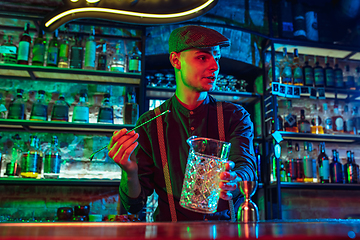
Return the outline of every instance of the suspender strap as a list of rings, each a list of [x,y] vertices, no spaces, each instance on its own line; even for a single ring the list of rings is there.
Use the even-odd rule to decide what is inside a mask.
[[[156,117],[157,124],[158,140],[159,144],[162,163],[164,175],[165,182],[167,193],[170,210],[170,211],[172,222],[177,222],[176,210],[175,207],[172,189],[169,172],[169,170],[166,151],[164,139],[163,129],[163,125],[162,116],[157,118]],[[160,115],[160,111],[159,107],[154,109],[156,116]]]
[[[222,102],[218,101],[217,104],[217,110],[218,128],[220,141],[225,141],[224,123],[223,114]],[[229,199],[229,206],[231,218],[231,222],[235,222],[235,213],[234,206],[232,198],[230,201]]]

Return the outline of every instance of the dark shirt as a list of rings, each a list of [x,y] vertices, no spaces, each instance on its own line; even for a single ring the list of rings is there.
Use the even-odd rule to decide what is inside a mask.
[[[167,152],[168,164],[177,217],[178,221],[202,220],[207,217],[203,214],[187,210],[179,205],[184,176],[189,150],[189,145],[185,142],[189,137],[194,136],[219,139],[218,125],[217,116],[216,99],[209,95],[207,97],[200,106],[193,110],[186,109],[177,99],[175,95],[160,105],[160,111],[163,112],[169,109],[171,112],[162,116],[164,133],[164,139]],[[141,188],[141,194],[137,199],[129,198],[126,194],[127,180],[124,176],[121,180],[120,189],[121,200],[127,212],[136,213],[143,208],[146,203],[147,196],[151,195],[155,189],[158,196],[158,207],[154,215],[155,221],[171,221],[171,218],[166,189],[159,147],[156,120],[154,120],[140,128],[136,129],[140,136],[138,140],[139,144],[135,151],[138,164],[138,172]],[[244,180],[256,180],[256,166],[253,145],[253,125],[250,119],[249,113],[241,106],[228,102],[223,102],[223,108],[225,141],[231,143],[229,161],[233,161],[235,165],[234,171]],[[137,123],[138,125],[154,117],[156,113],[152,110],[143,114],[139,119]],[[228,209],[228,202],[220,199],[217,211],[223,211]],[[238,196],[240,192],[236,191],[232,194]]]

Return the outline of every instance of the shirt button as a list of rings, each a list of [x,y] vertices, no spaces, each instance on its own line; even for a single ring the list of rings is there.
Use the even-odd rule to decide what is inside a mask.
[[[190,111],[190,114],[193,115],[193,111]]]
[[[194,127],[189,128],[193,131],[194,129]]]

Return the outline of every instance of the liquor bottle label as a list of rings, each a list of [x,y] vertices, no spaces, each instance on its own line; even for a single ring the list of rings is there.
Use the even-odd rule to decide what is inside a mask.
[[[296,122],[296,117],[295,119],[294,115],[290,114],[286,116],[285,119],[289,126],[290,127],[294,126]]]
[[[312,159],[311,159],[307,157],[304,162],[304,172],[305,178],[313,178],[313,166]]]
[[[31,153],[27,154],[22,157],[21,166],[21,172],[24,173],[30,172],[35,173],[41,173],[41,158],[38,152],[29,152]]]
[[[68,114],[69,110],[68,106],[59,106],[55,105],[53,108],[51,119],[51,120],[64,121],[68,121]]]
[[[125,68],[124,70],[124,66],[111,66],[111,69],[109,70],[116,72],[124,72]]]
[[[84,62],[85,67],[95,67],[96,48],[96,42],[94,41],[88,41],[86,42],[85,59],[85,64]]]
[[[314,75],[312,68],[305,68],[304,73],[305,71],[305,85],[308,86],[312,86],[314,84],[314,80],[313,73]]]
[[[342,71],[335,71],[335,86],[338,87],[343,87],[344,85]]]
[[[315,84],[317,86],[325,85],[324,84],[324,76],[323,69],[319,68],[315,68],[314,70]]]
[[[16,54],[17,50],[16,46],[1,46],[1,53],[6,54]]]
[[[25,108],[24,104],[11,104],[9,108],[8,119],[24,119],[24,112]]]
[[[329,168],[329,160],[323,160],[322,163],[321,173],[323,181],[324,180],[329,180],[330,169]]]
[[[336,118],[334,122],[335,124],[336,130],[339,131],[343,131],[344,129],[344,122],[342,118],[338,117],[339,118]]]
[[[2,112],[6,112],[7,110],[5,105],[4,104],[0,104],[0,114]],[[0,155],[1,157],[1,152]],[[1,159],[1,158],[0,157],[0,159]]]
[[[299,132],[306,133],[310,133],[311,131],[311,127],[309,123],[301,123],[299,126]]]
[[[327,69],[325,70],[326,80],[326,86],[330,87],[334,87],[335,85],[334,73],[332,69]]]
[[[16,64],[17,62],[17,47],[15,46],[2,46],[2,55],[4,63],[12,64]]]
[[[45,48],[44,44],[35,44],[33,48],[33,57],[32,62],[37,62],[42,63],[44,62]]]
[[[47,105],[35,104],[34,103],[32,110],[30,119],[35,120],[39,120],[46,121],[47,119]]]
[[[44,173],[60,173],[61,160],[61,156],[58,154],[50,154],[46,156],[44,160]]]
[[[71,68],[80,69],[82,68],[83,52],[83,48],[81,47],[72,47],[71,50],[70,66]]]
[[[66,58],[66,59],[68,58],[69,46],[70,45],[63,43],[65,44],[61,44],[60,46],[59,57],[62,58]]]
[[[48,52],[47,60],[47,64],[56,65],[57,65],[58,59],[58,48],[56,47],[49,47]]]
[[[346,85],[349,89],[350,88],[355,86],[355,80],[354,76],[347,76],[346,80],[347,78]]]
[[[330,130],[332,129],[332,119],[330,118],[326,118],[325,121],[325,129]]]
[[[298,67],[296,69],[295,67],[294,74],[294,84],[303,84],[303,78],[302,69]]]
[[[74,107],[73,116],[73,122],[79,122],[88,123],[89,121],[89,109],[88,107],[80,106],[76,106]]]
[[[137,59],[130,59],[129,64],[129,71],[131,71],[140,72],[141,70],[141,62]]]
[[[98,118],[98,122],[109,123],[113,123],[113,111],[111,107],[111,109],[109,108],[100,108]]]
[[[292,78],[292,70],[290,66],[285,66],[287,67],[284,67],[282,75],[282,83],[287,84],[291,84],[292,80],[291,82]]]
[[[19,44],[19,49],[18,56],[17,60],[28,61],[29,57],[29,51],[30,43],[26,41],[20,41]]]

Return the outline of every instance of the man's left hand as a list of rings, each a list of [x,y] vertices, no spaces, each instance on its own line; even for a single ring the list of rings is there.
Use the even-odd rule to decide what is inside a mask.
[[[232,199],[232,195],[231,191],[234,191],[238,186],[238,182],[242,180],[241,179],[236,173],[236,172],[231,171],[235,166],[234,162],[230,161],[228,161],[225,165],[225,171],[220,173],[220,178],[222,181],[219,185],[221,190],[220,197],[220,198],[224,200],[228,200]]]

